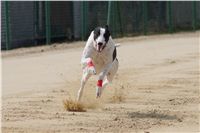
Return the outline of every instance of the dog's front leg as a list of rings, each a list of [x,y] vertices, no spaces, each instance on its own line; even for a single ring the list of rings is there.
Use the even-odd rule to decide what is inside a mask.
[[[88,72],[87,73],[91,74],[96,75],[96,72],[93,62],[91,58],[82,58],[81,63],[82,65],[82,69],[86,69],[84,70]]]
[[[110,63],[107,65],[106,66],[103,70],[99,75],[96,88],[96,96],[97,98],[101,96],[102,91],[103,87],[103,81],[105,77],[110,69],[112,65],[112,63]]]
[[[78,92],[77,101],[80,101],[82,96],[84,87],[87,81],[91,75],[91,73],[90,75],[86,69],[85,70],[84,68],[82,77],[81,82],[81,86]]]

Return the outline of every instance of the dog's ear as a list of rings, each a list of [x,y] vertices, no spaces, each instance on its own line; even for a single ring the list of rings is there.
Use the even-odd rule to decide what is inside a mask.
[[[105,30],[107,35],[108,33],[108,36],[110,36],[110,32],[109,27],[108,25],[105,25]]]
[[[105,28],[107,31],[109,28],[109,27],[106,23]]]
[[[100,27],[97,27],[95,28],[93,34],[94,32],[94,41],[100,34]]]
[[[105,25],[105,31],[104,38],[105,36],[105,41],[108,42],[110,35],[111,35],[109,30],[108,27],[109,29],[108,25]]]

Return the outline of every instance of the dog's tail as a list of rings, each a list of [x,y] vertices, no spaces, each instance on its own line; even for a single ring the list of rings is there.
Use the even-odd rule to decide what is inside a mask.
[[[119,47],[120,45],[120,43],[116,43],[115,46],[115,47]]]

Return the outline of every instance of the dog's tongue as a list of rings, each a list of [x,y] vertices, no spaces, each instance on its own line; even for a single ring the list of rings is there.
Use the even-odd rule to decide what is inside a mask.
[[[98,52],[101,52],[101,48],[98,44],[97,48]]]

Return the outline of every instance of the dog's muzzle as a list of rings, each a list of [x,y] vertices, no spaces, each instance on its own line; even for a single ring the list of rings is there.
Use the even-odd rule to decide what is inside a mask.
[[[103,43],[99,42],[97,45],[97,51],[100,52],[101,52]]]
[[[100,52],[105,48],[105,44],[104,46],[103,43],[99,42],[97,44],[97,51]]]

